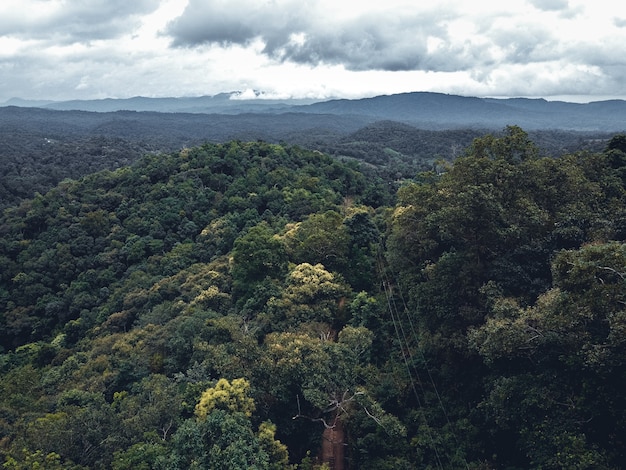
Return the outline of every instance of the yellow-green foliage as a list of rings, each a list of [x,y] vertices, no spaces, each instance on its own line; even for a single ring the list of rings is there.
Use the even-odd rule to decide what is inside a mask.
[[[326,270],[322,264],[312,265],[308,263],[302,263],[294,267],[287,277],[287,285],[281,298],[273,298],[268,303],[271,308],[283,313],[289,322],[296,323],[301,323],[313,321],[331,323],[337,312],[339,300],[347,294],[349,290],[339,277],[333,273]]]
[[[61,456],[55,452],[45,453],[40,450],[32,452],[24,447],[16,457],[9,455],[5,457],[5,461],[1,468],[9,470],[79,470],[83,468],[66,461],[62,462]]]
[[[198,404],[196,406],[195,413],[198,418],[203,420],[215,409],[225,409],[234,412],[239,412],[243,413],[247,416],[251,416],[255,408],[254,400],[248,396],[250,384],[246,379],[242,378],[235,379],[230,382],[226,379],[222,378],[217,383],[215,387],[209,388],[203,393]]]
[[[289,469],[294,467],[289,465],[289,456],[287,446],[275,438],[276,429],[276,425],[268,421],[260,423],[258,431],[258,437],[262,449],[266,451],[269,457],[270,465],[271,470]]]

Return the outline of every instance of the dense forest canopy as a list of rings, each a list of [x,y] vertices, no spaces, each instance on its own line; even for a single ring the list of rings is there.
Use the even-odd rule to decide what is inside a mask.
[[[326,468],[619,469],[625,459],[626,387],[626,136],[615,135],[601,152],[581,151],[546,157],[521,128],[508,126],[502,134],[476,136],[454,161],[442,161],[402,181],[366,170],[355,160],[341,161],[326,154],[289,145],[261,142],[209,143],[171,153],[148,153],[133,164],[63,181],[50,190],[6,209],[0,219],[0,448],[5,468],[124,469],[252,468],[261,469]]]
[[[15,205],[40,193],[44,194],[66,178],[76,179],[104,169],[113,170],[133,163],[147,153],[169,153],[187,147],[195,147],[207,142],[248,141],[262,140],[273,143],[285,142],[329,154],[339,159],[354,159],[366,164],[361,170],[387,179],[412,178],[418,172],[430,169],[437,160],[454,161],[475,138],[490,132],[481,128],[429,130],[400,122],[348,115],[323,115],[299,113],[222,115],[216,114],[165,113],[120,111],[116,112],[54,111],[48,109],[0,107],[0,209]],[[603,131],[561,130],[553,128],[546,130],[533,130],[529,135],[544,155],[556,156],[575,150],[602,151],[613,134]]]

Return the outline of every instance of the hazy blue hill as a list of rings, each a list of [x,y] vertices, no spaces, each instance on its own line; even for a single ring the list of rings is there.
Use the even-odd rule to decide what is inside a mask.
[[[510,107],[518,109],[536,112],[578,112],[580,107],[584,106],[583,104],[560,101],[550,101],[543,99],[517,98],[509,98],[505,99],[497,98],[485,98],[484,101],[500,105],[504,104]]]
[[[412,122],[431,122],[440,124],[469,125],[475,124],[478,118],[490,117],[490,121],[500,118],[505,118],[511,116],[511,110],[501,104],[478,98],[435,93],[418,92],[379,96],[355,100],[332,100],[297,108],[305,112],[321,112],[345,114],[364,114],[386,119],[400,120]]]
[[[212,96],[186,97],[171,97],[155,98],[139,96],[123,99],[105,98],[107,99],[58,101],[28,100],[14,98],[6,102],[5,105],[27,107],[38,107],[55,110],[72,111],[110,112],[123,111],[147,111],[167,113],[219,113],[236,114],[250,112],[275,112],[289,108],[294,105],[305,105],[314,102],[314,100],[241,99],[236,91],[229,93],[222,93]]]
[[[298,111],[313,113],[325,113],[363,115],[405,122],[433,129],[468,127],[477,128],[500,128],[512,124],[521,126],[527,129],[608,130],[616,131],[626,128],[626,102],[619,100],[604,101],[582,104],[559,102],[551,102],[541,99],[499,99],[467,97],[434,93],[416,92],[381,96],[356,100],[334,100],[296,107]]]
[[[597,114],[607,119],[614,119],[618,122],[622,123],[622,129],[624,129],[623,123],[624,119],[624,115],[626,112],[626,102],[622,100],[609,100],[605,101],[593,102],[586,105],[586,109],[591,113]]]
[[[55,102],[51,100],[29,100],[15,97],[6,101],[2,106],[8,106],[31,107],[42,107]]]
[[[6,103],[13,106],[32,107],[69,111],[89,111],[101,113],[124,111],[224,115],[256,114],[255,120],[260,120],[262,115],[292,113],[312,115],[343,116],[352,121],[364,123],[385,120],[401,121],[421,128],[435,130],[465,128],[482,129],[501,129],[508,125],[518,125],[528,130],[551,129],[586,131],[620,131],[626,128],[626,102],[621,100],[600,101],[584,104],[539,99],[513,98],[508,99],[482,98],[425,92],[404,93],[359,99],[339,99],[317,102],[306,100],[243,99],[243,95],[232,92],[209,96],[172,98],[136,97],[125,99],[79,100],[60,102],[48,102],[13,99]],[[243,117],[243,126],[249,126],[250,117]],[[286,120],[296,119],[301,122],[304,118],[294,118],[295,114],[291,114]]]

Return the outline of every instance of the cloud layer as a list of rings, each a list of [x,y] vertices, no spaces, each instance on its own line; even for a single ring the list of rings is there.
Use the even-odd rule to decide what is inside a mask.
[[[172,38],[174,47],[195,47],[208,44],[246,46],[259,39],[264,45],[263,52],[273,59],[313,65],[340,64],[351,70],[386,70],[461,71],[497,64],[539,62],[560,59],[564,53],[587,48],[590,37],[576,27],[594,14],[578,6],[569,6],[566,0],[534,0],[527,3],[511,1],[506,9],[477,9],[474,4],[469,8],[461,2],[434,3],[433,7],[416,7],[414,2],[392,4],[393,8],[365,9],[348,13],[334,12],[328,2],[281,0],[261,2],[253,0],[221,1],[190,0],[183,14],[169,23],[166,31]],[[580,58],[589,60],[602,48],[601,37],[595,37],[589,56]],[[614,17],[613,26],[619,25],[622,18]],[[615,30],[609,22],[606,27]],[[588,34],[598,34],[599,29]]]
[[[159,0],[90,0],[67,1],[53,0],[44,1],[28,0],[23,1],[13,0],[4,0],[4,5],[0,7],[0,36],[10,36],[22,39],[46,39],[63,44],[114,38],[124,34],[136,26],[141,16],[155,10],[159,5]]]
[[[311,66],[338,65],[352,71],[382,70],[391,72],[408,71],[443,73],[465,72],[485,88],[496,85],[496,80],[507,80],[509,92],[532,93],[534,85],[544,84],[551,94],[590,93],[591,81],[608,93],[617,89],[625,77],[623,63],[618,51],[623,51],[626,38],[624,8],[601,0],[590,6],[565,0],[541,0],[501,2],[488,2],[482,6],[465,2],[432,2],[420,7],[414,2],[397,2],[382,8],[366,8],[356,11],[334,11],[330,3],[322,1],[301,2],[289,0],[266,2],[247,0],[236,2],[191,0],[182,15],[169,23],[166,31],[172,38],[174,47],[195,48],[203,45],[246,46],[258,40],[263,44],[262,52],[273,60]],[[499,79],[508,70],[517,75]]]
[[[608,0],[517,0],[466,3],[460,0],[428,2],[401,0],[342,2],[327,0],[187,0],[4,0],[0,6],[0,87],[7,93],[30,97],[58,96],[97,97],[107,96],[208,94],[237,89],[254,88],[281,95],[340,95],[349,96],[422,90],[478,95],[505,96],[601,95],[626,96],[626,7]]]
[[[193,47],[205,44],[233,45],[246,46],[259,39],[264,45],[263,52],[273,59],[315,66],[322,64],[340,64],[351,70],[412,70],[424,68],[428,56],[427,45],[428,37],[436,37],[446,32],[440,25],[449,15],[443,12],[401,15],[402,9],[375,11],[366,11],[347,17],[327,10],[322,2],[305,2],[289,0],[270,2],[240,1],[235,9],[229,1],[206,2],[199,0],[191,0],[183,14],[168,25],[167,33],[172,36],[174,47]]]

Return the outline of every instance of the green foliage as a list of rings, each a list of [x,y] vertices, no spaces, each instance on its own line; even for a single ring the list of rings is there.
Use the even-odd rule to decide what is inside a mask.
[[[214,387],[208,388],[202,395],[199,402],[196,406],[195,413],[199,420],[205,420],[210,413],[215,409],[225,409],[232,412],[242,413],[250,418],[255,408],[253,399],[247,396],[250,386],[249,382],[244,378],[233,379],[230,383],[227,379],[221,378]]]
[[[279,441],[275,439],[276,427],[273,423],[266,421],[259,425],[258,433],[258,437],[261,448],[267,453],[269,461],[268,470],[285,470],[295,468],[294,466],[289,466],[289,457],[287,447]]]
[[[80,470],[84,467],[77,466],[69,462],[62,462],[59,454],[53,452],[45,454],[40,450],[31,453],[26,449],[22,449],[21,455],[14,457],[10,455],[6,457],[2,468],[9,470]]]
[[[414,318],[404,328],[415,332],[416,353],[425,363],[416,368],[418,374],[432,377],[439,392],[436,401],[447,405],[445,424],[456,411],[456,402],[484,411],[467,416],[491,435],[495,445],[483,447],[488,452],[476,458],[489,459],[489,451],[500,465],[563,468],[578,460],[584,468],[610,468],[610,450],[600,442],[620,433],[614,420],[606,418],[591,402],[591,390],[604,396],[619,396],[618,392],[599,385],[603,377],[616,373],[613,368],[621,359],[613,356],[622,343],[611,343],[621,329],[624,260],[619,243],[606,245],[602,242],[620,236],[625,192],[616,184],[615,174],[603,155],[577,154],[557,158],[540,158],[524,132],[513,126],[501,137],[488,136],[475,140],[465,156],[457,160],[444,174],[402,187],[393,217],[388,257],[393,270],[398,273],[401,290],[409,294],[405,301]],[[463,404],[445,391],[463,389]],[[468,449],[475,448],[470,439],[480,439],[480,433],[466,433]],[[621,416],[621,404],[613,402],[611,414]],[[484,377],[485,389],[478,385],[477,377]],[[428,366],[429,362],[439,365],[436,369]],[[424,400],[428,400],[428,390],[424,389]],[[487,428],[479,423],[486,418]],[[547,428],[554,432],[548,439]],[[482,399],[486,389],[489,399]]]
[[[610,166],[615,169],[623,184],[626,185],[626,134],[618,134],[611,138],[605,151],[607,155]]]
[[[154,469],[158,461],[164,458],[167,450],[165,446],[161,443],[152,443],[140,442],[133,445],[125,450],[115,451],[111,468],[114,470],[149,470]]]
[[[284,329],[292,328],[304,323],[320,323],[331,325],[339,318],[339,309],[343,297],[349,294],[349,288],[340,277],[328,271],[320,264],[312,265],[308,263],[303,263],[294,267],[287,276],[286,285],[280,297],[269,299],[267,307],[269,314],[268,320],[272,325],[279,326]]]
[[[244,235],[235,240],[233,250],[233,265],[232,272],[234,289],[241,303],[245,302],[251,295],[255,287],[267,278],[281,279],[286,273],[288,260],[285,248],[281,240],[273,234],[266,222],[253,227]]]
[[[499,134],[480,137],[451,164],[425,164],[427,172],[401,184],[395,207],[370,207],[365,204],[390,200],[389,185],[356,165],[296,147],[261,142],[209,144],[170,154],[149,154],[132,166],[63,182],[52,190],[4,211],[0,219],[0,444],[6,468],[270,468],[324,468],[320,450],[325,428],[342,429],[346,468],[619,468],[624,458],[624,384],[626,195],[621,170],[622,137],[615,136],[604,153],[583,152],[545,159],[524,131],[512,125]],[[393,126],[376,127],[388,144],[377,157],[406,162],[392,180],[408,177],[406,155],[393,146]]]
[[[340,271],[345,267],[347,260],[349,237],[346,228],[342,223],[344,218],[336,211],[328,211],[323,213],[313,214],[290,230],[286,235],[286,241],[292,259],[297,263],[321,264],[333,271]]]
[[[250,420],[242,413],[232,413],[222,410],[215,410],[203,420],[188,420],[183,423],[172,439],[172,453],[157,463],[157,468],[170,469],[199,469],[211,468],[223,470],[232,470],[244,468],[258,470],[265,470],[269,468],[269,458],[267,454],[262,448],[258,438],[252,430]]]
[[[504,160],[509,163],[514,164],[523,162],[530,159],[536,159],[539,150],[529,137],[527,133],[518,126],[506,126],[504,135],[499,137],[488,135],[474,139],[467,151],[472,157],[487,158],[494,160]]]

